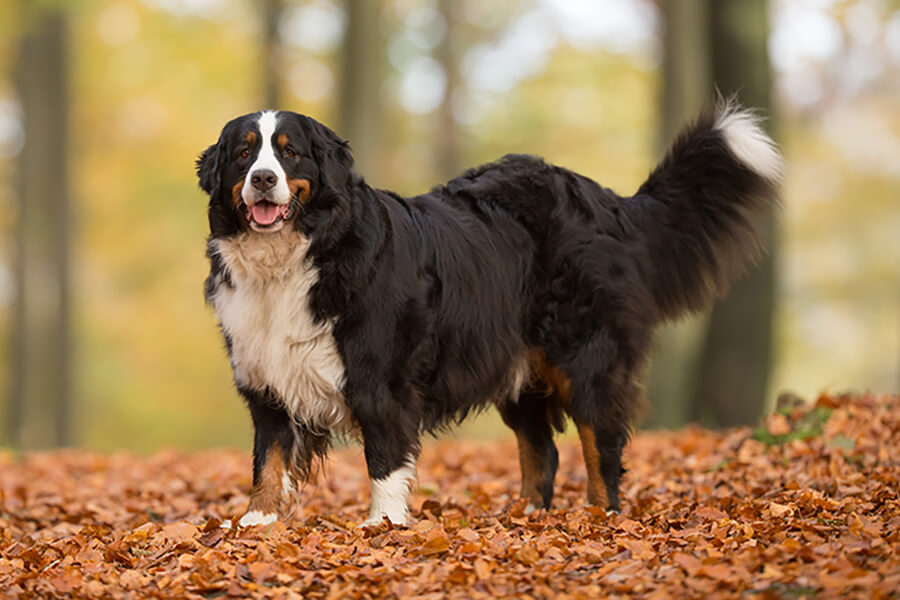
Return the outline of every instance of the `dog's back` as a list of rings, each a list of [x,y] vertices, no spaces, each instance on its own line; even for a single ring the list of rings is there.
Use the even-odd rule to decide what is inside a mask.
[[[433,286],[417,324],[428,323],[433,329],[419,329],[429,359],[402,365],[418,373],[425,427],[439,425],[491,400],[520,437],[524,493],[536,506],[549,505],[556,460],[551,431],[566,413],[574,419],[582,439],[591,477],[590,501],[616,509],[621,450],[627,439],[629,422],[638,403],[638,381],[657,324],[707,307],[761,250],[753,219],[774,205],[781,166],[780,157],[752,114],[724,101],[681,133],[669,152],[633,197],[621,197],[588,178],[530,156],[512,155],[470,171],[431,192],[409,200],[404,216],[416,224],[421,234],[418,246]]]

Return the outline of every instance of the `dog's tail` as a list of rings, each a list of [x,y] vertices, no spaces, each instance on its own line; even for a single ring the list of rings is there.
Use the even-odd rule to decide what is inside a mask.
[[[671,319],[706,308],[716,296],[724,295],[735,278],[742,274],[748,261],[756,259],[761,251],[761,240],[755,225],[758,219],[777,204],[777,189],[784,163],[773,142],[760,127],[759,118],[732,100],[720,100],[714,109],[706,113],[680,133],[665,156],[628,204],[630,214],[644,232],[649,256],[650,286],[662,318]]]

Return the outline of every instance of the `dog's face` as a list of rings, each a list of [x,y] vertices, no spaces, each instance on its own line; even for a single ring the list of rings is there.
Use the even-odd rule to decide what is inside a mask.
[[[331,197],[346,190],[351,176],[352,161],[346,143],[330,130],[309,117],[287,111],[267,111],[241,116],[231,121],[223,128],[218,142],[205,150],[196,163],[201,188],[210,195],[210,223],[214,234],[250,229],[263,233],[275,232],[292,223],[313,198],[329,189]]]

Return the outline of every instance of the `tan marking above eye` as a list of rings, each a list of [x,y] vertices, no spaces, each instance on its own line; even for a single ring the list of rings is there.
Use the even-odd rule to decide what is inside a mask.
[[[251,145],[255,143],[256,139],[256,133],[251,131],[246,134],[245,138],[244,138],[246,143]]]
[[[277,140],[277,144],[278,144],[280,148],[284,149],[287,145],[289,141],[288,135],[283,133],[278,136]]]

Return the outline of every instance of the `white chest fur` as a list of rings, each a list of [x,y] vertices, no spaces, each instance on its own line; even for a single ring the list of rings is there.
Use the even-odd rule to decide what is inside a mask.
[[[230,239],[217,241],[216,249],[229,272],[233,287],[221,283],[213,295],[212,302],[223,329],[232,341],[232,364],[236,383],[261,391],[267,387],[275,393],[294,420],[342,431],[350,428],[351,418],[341,391],[344,381],[344,366],[332,334],[333,322],[314,323],[307,294],[318,279],[318,272],[305,258],[309,243],[305,237],[291,230],[268,234],[249,232]]]

